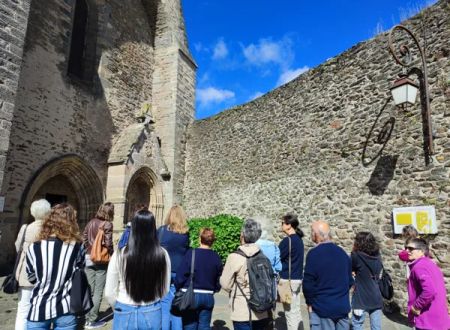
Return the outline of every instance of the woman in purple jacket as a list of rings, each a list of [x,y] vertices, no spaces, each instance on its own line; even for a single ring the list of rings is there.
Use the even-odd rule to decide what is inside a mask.
[[[408,302],[408,317],[412,325],[418,330],[428,329],[437,330],[448,330],[450,327],[450,318],[448,314],[446,296],[446,290],[443,275],[440,269],[428,256],[428,244],[423,238],[411,238],[404,248],[408,250],[410,273],[407,284],[409,297]]]

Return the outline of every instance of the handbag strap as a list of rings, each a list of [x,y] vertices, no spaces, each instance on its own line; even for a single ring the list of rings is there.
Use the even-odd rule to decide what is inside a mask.
[[[28,225],[25,225],[24,233],[23,234],[21,240],[20,246],[17,254],[15,263],[12,274],[15,274],[17,270],[18,265],[20,258],[21,255],[23,251],[23,247],[25,239],[27,229]]]
[[[195,257],[195,249],[196,251],[195,247],[192,251],[191,265],[190,274],[191,280],[190,278],[190,282],[191,286],[193,284],[194,276]]]
[[[291,280],[291,240],[290,236],[288,236],[289,242],[289,252],[288,259],[289,275],[289,283]]]

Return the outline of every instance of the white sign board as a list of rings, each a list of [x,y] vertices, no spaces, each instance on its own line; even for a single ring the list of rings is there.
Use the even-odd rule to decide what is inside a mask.
[[[401,234],[403,227],[409,225],[413,225],[417,229],[419,233],[424,234],[435,234],[438,232],[437,228],[435,206],[419,206],[415,207],[411,207],[393,208],[393,220],[394,234]]]
[[[4,196],[0,196],[0,212],[3,212],[4,210],[5,198]]]

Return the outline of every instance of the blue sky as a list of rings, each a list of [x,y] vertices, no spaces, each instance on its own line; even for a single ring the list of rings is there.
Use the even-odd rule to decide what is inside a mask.
[[[239,104],[245,103],[291,80],[300,74],[339,54],[359,42],[370,38],[418,12],[421,8],[433,4],[437,0],[330,0],[320,1],[286,0],[182,0],[186,25],[191,52],[198,65],[196,100],[196,118],[200,119],[208,117]]]

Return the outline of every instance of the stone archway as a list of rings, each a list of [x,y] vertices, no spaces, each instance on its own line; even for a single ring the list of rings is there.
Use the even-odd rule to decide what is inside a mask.
[[[103,201],[103,190],[101,182],[94,170],[79,157],[75,155],[67,155],[50,161],[41,167],[30,180],[22,196],[20,207],[20,224],[26,223],[30,221],[30,215],[29,211],[32,201],[41,198],[46,198],[52,203],[67,202],[72,204],[77,210],[80,229],[94,216],[99,206]]]
[[[131,218],[136,203],[142,203],[148,205],[150,210],[154,213],[157,223],[157,225],[161,225],[163,221],[164,201],[162,184],[158,179],[154,172],[147,166],[141,166],[135,170],[124,164],[110,164],[108,171],[108,176],[106,192],[107,200],[115,204],[114,227],[114,231],[118,234],[121,230],[122,226]]]
[[[156,179],[156,177],[152,170],[148,167],[144,166],[134,173],[129,182],[126,191],[125,215],[127,215],[127,219],[130,219],[133,213],[136,204],[140,203],[148,205],[150,211],[154,213],[157,222],[157,226],[161,225],[163,221],[163,195],[162,190]]]

